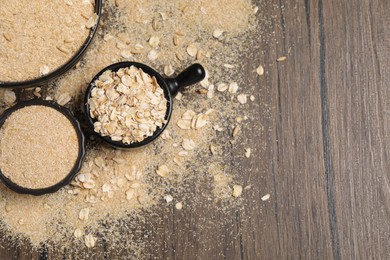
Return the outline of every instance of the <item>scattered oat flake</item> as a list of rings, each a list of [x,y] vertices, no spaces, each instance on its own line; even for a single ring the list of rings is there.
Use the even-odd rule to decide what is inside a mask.
[[[122,164],[126,161],[122,158],[118,157],[115,157],[111,159],[118,164]]]
[[[208,90],[203,88],[199,89],[197,92],[200,94],[207,94],[208,92]]]
[[[103,193],[108,193],[112,191],[112,186],[110,184],[106,183],[104,185],[103,183],[102,189]]]
[[[195,112],[191,110],[189,110],[185,111],[182,115],[182,119],[185,120],[192,120],[193,117],[197,115],[196,114]]]
[[[90,234],[89,234],[85,236],[85,245],[89,248],[91,248],[95,246],[96,244],[97,238],[93,236]]]
[[[168,195],[164,196],[165,201],[168,203],[172,202],[173,201],[173,197],[171,195]]]
[[[130,200],[134,197],[135,191],[132,189],[128,190],[126,192],[126,199],[129,200]]]
[[[76,229],[74,232],[74,236],[77,238],[81,238],[84,234],[84,232],[80,229]]]
[[[236,127],[234,127],[232,134],[233,138],[234,137],[238,136],[241,132],[241,128],[238,124]]]
[[[277,58],[277,62],[282,62],[286,60],[288,58],[286,56],[282,56],[282,57]]]
[[[230,69],[234,68],[234,65],[225,63],[223,66],[226,68]]]
[[[12,105],[16,100],[16,96],[15,92],[11,91],[13,90],[7,89],[5,90],[4,90],[2,99],[3,99],[4,102],[8,105]]]
[[[188,155],[188,152],[186,151],[180,151],[178,154],[179,156],[184,157]]]
[[[159,21],[155,18],[152,20],[152,26],[153,30],[157,31],[160,27]]]
[[[246,148],[245,151],[245,157],[248,158],[251,156],[251,148]]]
[[[221,132],[225,129],[224,128],[218,125],[214,125],[213,128],[215,131]]]
[[[172,66],[171,64],[167,64],[169,65],[165,65],[164,68],[164,74],[167,76],[171,76],[173,75],[175,71]]]
[[[152,49],[153,50],[150,50],[147,56],[149,60],[153,61],[157,59],[158,57],[158,52],[156,50]]]
[[[251,101],[255,101],[255,96],[253,95],[251,95],[250,98]]]
[[[270,194],[267,194],[262,197],[261,198],[262,201],[266,201],[270,199]]]
[[[215,155],[216,153],[216,148],[214,144],[210,144],[209,148],[212,155]]]
[[[198,129],[202,128],[207,124],[208,120],[208,116],[204,114],[199,114],[197,117],[195,125],[195,128]]]
[[[228,85],[224,83],[220,83],[219,85],[218,83],[217,89],[219,92],[223,92],[227,90],[228,89]]]
[[[160,44],[160,40],[159,37],[155,36],[152,36],[149,40],[149,45],[153,48],[159,47],[157,46]]]
[[[104,162],[105,163],[103,158],[99,156],[95,158],[94,157],[94,161],[95,165],[99,167],[100,168],[102,168],[104,166]]]
[[[183,139],[182,146],[185,150],[190,151],[190,150],[194,150],[196,146],[195,142],[191,139]]]
[[[183,95],[182,94],[181,92],[178,92],[175,98],[177,100],[181,100]]]
[[[83,208],[85,209],[81,209],[79,213],[79,219],[82,220],[88,220],[90,211],[89,208]]]
[[[214,96],[214,92],[215,86],[211,84],[211,86],[210,84],[208,88],[207,95],[208,99],[212,99]]]
[[[160,176],[164,178],[167,177],[170,172],[169,168],[165,165],[161,165],[156,171],[156,173]]]
[[[114,37],[113,36],[109,34],[105,34],[103,38],[103,40],[107,42],[108,41],[112,40]]]
[[[97,21],[98,17],[98,16],[95,12],[88,20],[86,24],[86,28],[90,29],[90,28],[94,27]]]
[[[171,133],[167,130],[163,130],[165,131],[161,134],[161,138],[164,140],[168,140],[171,139],[170,134]]]
[[[70,50],[64,46],[57,46],[57,49],[61,52],[65,54],[69,54],[70,52]]]
[[[143,52],[144,50],[144,49],[143,45],[142,45],[138,43],[137,43],[133,46],[135,47],[131,49],[133,50],[131,50],[133,54],[139,54]]]
[[[196,56],[198,50],[196,46],[192,44],[188,45],[187,49],[186,49],[189,56],[194,57]]]
[[[216,110],[211,108],[209,109],[203,114],[207,115],[207,116],[212,114],[216,112]]]
[[[264,73],[264,69],[262,65],[259,65],[257,69],[256,70],[257,74],[260,76],[262,76]]]
[[[245,94],[241,94],[237,96],[237,99],[240,104],[246,104],[247,102],[247,95]]]
[[[43,75],[47,75],[50,71],[50,68],[46,65],[45,65],[41,67],[40,70],[40,75],[45,76]]]
[[[191,129],[191,121],[189,120],[184,120],[182,119],[178,121],[177,124],[179,127],[180,128],[186,130]]]
[[[181,210],[183,206],[181,202],[177,202],[179,203],[176,203],[175,207],[177,208],[175,209]]]
[[[219,38],[222,36],[223,32],[224,31],[220,29],[216,29],[215,31],[214,29],[212,36],[213,34],[213,37],[218,39]]]
[[[127,50],[122,50],[120,54],[123,58],[128,59],[132,57],[132,55],[131,51]]]
[[[69,93],[64,93],[62,94],[58,97],[57,102],[58,104],[63,106],[70,102],[72,98]]]
[[[118,49],[122,49],[126,48],[126,44],[122,42],[118,42],[116,45],[116,46]]]
[[[240,185],[234,185],[233,187],[233,191],[232,195],[235,197],[237,197],[241,196],[243,189],[244,188]]]
[[[181,159],[178,157],[174,157],[173,159],[174,163],[181,167],[182,165],[183,167],[183,164],[182,159]]]
[[[13,38],[11,34],[9,33],[5,33],[7,32],[3,33],[4,38],[9,42],[12,41],[12,37]]]
[[[238,88],[238,84],[235,82],[233,82],[229,84],[228,90],[231,94],[235,94],[237,92]]]

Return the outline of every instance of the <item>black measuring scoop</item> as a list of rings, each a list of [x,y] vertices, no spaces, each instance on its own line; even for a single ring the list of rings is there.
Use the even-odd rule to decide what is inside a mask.
[[[133,66],[142,70],[151,76],[156,78],[157,82],[164,91],[164,95],[167,101],[167,110],[165,116],[166,123],[155,131],[152,136],[146,137],[143,141],[126,144],[120,141],[114,141],[108,136],[103,136],[97,133],[98,137],[110,145],[117,148],[134,148],[143,146],[155,140],[164,130],[169,122],[172,113],[173,103],[173,99],[182,88],[198,83],[205,78],[205,70],[201,64],[194,64],[190,66],[174,78],[163,78],[160,74],[150,67],[144,64],[135,62],[121,62],[108,66],[97,74],[92,80],[87,89],[84,102],[84,111],[90,126],[93,131],[95,120],[90,115],[89,99],[90,99],[92,89],[95,87],[94,83],[105,71],[110,70],[115,72],[122,68],[127,68]]]

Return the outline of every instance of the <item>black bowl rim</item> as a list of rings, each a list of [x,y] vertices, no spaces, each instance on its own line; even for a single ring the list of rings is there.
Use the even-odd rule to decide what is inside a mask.
[[[91,30],[87,38],[79,49],[70,60],[69,60],[64,64],[53,71],[46,75],[31,79],[23,81],[8,82],[0,80],[0,88],[6,88],[21,89],[44,84],[57,78],[65,73],[75,66],[77,62],[81,59],[90,45],[98,29],[101,16],[102,12],[102,0],[95,0],[95,12],[98,16],[98,18],[95,26],[91,28]]]
[[[33,99],[35,100],[23,101],[18,103],[12,107],[6,110],[0,117],[0,130],[3,125],[8,117],[14,112],[22,108],[29,106],[46,106],[54,109],[65,115],[72,124],[75,130],[78,137],[79,146],[79,150],[77,159],[73,167],[67,176],[63,180],[58,183],[48,187],[38,189],[34,189],[23,187],[13,182],[2,173],[0,168],[0,179],[7,187],[16,192],[22,194],[28,194],[38,196],[50,193],[53,193],[57,191],[61,188],[69,184],[80,170],[86,153],[85,138],[80,126],[80,124],[77,120],[73,115],[70,110],[58,104],[53,101],[44,100],[40,99]]]
[[[168,84],[164,78],[157,71],[150,67],[142,63],[136,62],[126,61],[112,64],[101,70],[90,82],[86,91],[84,102],[84,112],[87,119],[88,123],[94,134],[98,136],[102,140],[108,144],[116,148],[137,148],[148,144],[160,136],[163,131],[164,131],[170,120],[172,112],[172,96]],[[155,76],[159,84],[163,89],[165,97],[167,101],[167,111],[165,117],[166,123],[161,127],[156,130],[152,136],[146,138],[140,142],[135,142],[130,144],[126,144],[120,141],[114,141],[108,136],[103,136],[95,132],[93,124],[94,120],[91,118],[90,113],[88,101],[90,97],[91,92],[94,87],[94,83],[105,71],[109,70],[113,71],[117,71],[121,68],[131,67],[129,66],[134,66],[141,69],[145,72],[152,76]]]

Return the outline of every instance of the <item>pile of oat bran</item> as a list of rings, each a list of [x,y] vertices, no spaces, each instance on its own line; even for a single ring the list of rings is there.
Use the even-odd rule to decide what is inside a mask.
[[[175,75],[193,62],[199,62],[207,68],[208,76],[202,83],[179,94],[175,100],[173,116],[165,134],[154,143],[142,149],[127,151],[119,151],[92,141],[82,170],[71,185],[54,194],[38,197],[15,194],[0,185],[0,219],[4,230],[14,238],[27,238],[34,247],[48,240],[66,248],[79,248],[99,246],[102,242],[102,237],[111,244],[130,248],[135,252],[142,252],[142,244],[132,244],[130,239],[123,241],[116,223],[132,221],[126,225],[137,225],[143,210],[152,211],[158,205],[174,205],[177,210],[184,208],[188,200],[196,200],[193,194],[187,194],[189,181],[196,186],[211,186],[210,197],[214,199],[238,198],[246,188],[234,180],[234,173],[224,172],[224,146],[239,139],[241,130],[245,125],[248,113],[244,113],[247,103],[254,101],[255,97],[248,93],[248,87],[240,84],[240,59],[247,33],[251,30],[252,24],[257,8],[248,0],[225,0],[217,1],[195,0],[152,1],[109,0],[105,2],[102,22],[99,34],[85,57],[76,68],[55,82],[46,90],[35,89],[34,94],[46,98],[53,98],[62,104],[77,110],[80,106],[88,83],[101,69],[115,62],[129,60],[143,62],[168,75]],[[15,98],[12,92],[2,90],[1,94],[4,107],[11,105]],[[202,119],[201,127],[193,127],[182,121],[190,121]],[[251,157],[251,150],[248,146],[242,156]]]

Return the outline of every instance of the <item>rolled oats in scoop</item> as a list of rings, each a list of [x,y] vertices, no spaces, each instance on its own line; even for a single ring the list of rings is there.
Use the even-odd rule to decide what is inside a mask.
[[[142,141],[146,138],[152,136],[155,131],[166,123],[165,117],[167,109],[167,101],[164,95],[164,91],[159,85],[156,79],[135,66],[126,68],[122,68],[115,72],[108,70],[103,73],[94,83],[95,87],[91,90],[91,97],[88,101],[90,108],[90,115],[95,121],[93,130],[103,136],[109,136],[112,141],[120,141],[125,144],[129,144]]]

